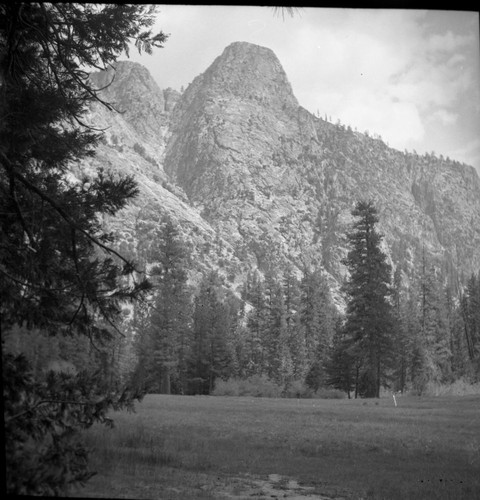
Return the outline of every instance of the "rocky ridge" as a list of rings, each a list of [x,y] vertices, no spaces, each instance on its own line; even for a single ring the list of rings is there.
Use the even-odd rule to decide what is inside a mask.
[[[88,118],[98,126],[109,126],[96,158],[81,168],[93,172],[101,165],[136,176],[143,194],[111,224],[119,234],[122,246],[134,257],[138,250],[139,226],[147,228],[167,212],[178,221],[193,253],[194,275],[211,268],[219,270],[228,286],[239,288],[248,269],[280,268],[290,261],[299,269],[322,265],[334,292],[346,273],[340,259],[346,254],[344,235],[351,222],[350,210],[359,198],[373,199],[380,211],[380,229],[385,235],[385,248],[394,266],[401,265],[405,276],[414,277],[425,254],[430,262],[441,266],[452,279],[480,269],[480,181],[474,168],[444,158],[398,151],[388,147],[381,139],[358,133],[343,125],[335,125],[312,115],[298,104],[284,71],[274,53],[269,49],[239,41],[228,46],[204,73],[195,78],[182,95],[170,89],[162,91],[143,66],[128,62],[118,63],[112,84],[103,91],[103,96],[125,112],[119,115],[93,105]],[[111,80],[111,72],[91,75],[95,84],[102,87]]]

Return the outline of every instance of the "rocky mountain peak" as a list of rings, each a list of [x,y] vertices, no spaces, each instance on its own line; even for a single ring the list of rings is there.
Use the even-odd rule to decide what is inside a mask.
[[[216,176],[215,171],[220,170],[219,174],[223,179],[229,170],[235,179],[250,179],[250,173],[243,168],[258,170],[278,146],[281,137],[297,135],[299,105],[280,62],[271,49],[244,42],[235,42],[226,47],[205,72],[197,77],[188,87],[178,102],[172,115],[172,138],[166,150],[165,170],[188,194],[192,202],[202,202],[205,187],[210,191],[211,176]]]
[[[119,61],[113,68],[92,74],[91,79],[98,88],[102,88],[102,97],[112,102],[122,109],[120,111],[130,112],[136,101],[146,99],[153,100],[154,104],[158,106],[158,112],[164,112],[164,103],[163,92],[159,87],[146,68],[138,63],[127,61]]]
[[[281,64],[277,57],[271,49],[245,42],[235,42],[226,47],[224,51],[213,63],[205,73],[203,83],[233,96],[256,102],[264,106],[271,106],[277,108],[298,107],[298,103],[293,94],[291,86]]]
[[[424,259],[449,273],[449,279],[455,283],[459,274],[467,275],[480,266],[480,181],[474,169],[445,158],[393,150],[381,140],[320,119],[299,106],[280,62],[270,49],[243,42],[235,42],[227,47],[201,75],[197,76],[181,95],[172,89],[160,90],[144,67],[134,63],[119,63],[114,83],[103,93],[106,99],[118,103],[126,113],[114,116],[115,124],[108,130],[102,161],[124,166],[125,171],[134,172],[142,188],[140,218],[146,209],[152,222],[160,212],[167,212],[183,223],[186,239],[192,243],[199,267],[219,269],[235,286],[241,283],[247,270],[283,269],[288,262],[299,269],[323,268],[332,290],[337,290],[345,275],[342,260],[347,251],[344,236],[352,221],[351,210],[358,199],[373,200],[380,212],[380,230],[385,236],[385,250],[392,264],[413,279]],[[112,80],[107,73],[93,76],[100,86]],[[138,235],[131,233],[125,241],[138,241]],[[113,119],[105,116],[105,125]]]
[[[298,102],[293,93],[291,85],[278,59],[271,49],[245,42],[234,42],[225,48],[222,54],[218,56],[204,73],[196,77],[185,93],[184,105],[190,105],[195,98],[207,99],[218,98],[245,102],[255,106],[269,107],[277,110],[294,109],[298,108]]]
[[[169,88],[167,94],[159,87],[147,69],[139,63],[128,61],[118,61],[114,68],[91,74],[90,78],[98,89],[102,89],[102,98],[115,106],[118,111],[122,112],[125,120],[139,135],[163,148],[164,138],[168,115],[178,99],[179,93]]]

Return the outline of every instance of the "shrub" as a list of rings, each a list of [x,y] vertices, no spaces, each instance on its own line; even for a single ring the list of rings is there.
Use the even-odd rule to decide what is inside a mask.
[[[340,390],[327,388],[320,388],[315,392],[311,389],[301,380],[295,380],[283,386],[270,379],[265,375],[253,375],[245,379],[233,378],[226,380],[217,379],[212,395],[217,396],[242,396],[276,398],[280,397],[291,398],[339,399],[344,399],[346,394]]]
[[[133,146],[133,150],[142,157],[148,162],[154,166],[158,166],[157,161],[156,163],[155,159],[148,155],[145,149],[141,144],[135,143]]]
[[[213,389],[212,395],[219,396],[238,396],[240,392],[239,388],[240,380],[235,378],[232,378],[225,381],[220,379],[216,381],[214,391]]]
[[[287,383],[283,391],[282,395],[287,398],[312,398],[313,394],[313,390],[306,385],[302,380],[294,380],[293,382]]]
[[[135,143],[133,147],[133,150],[139,154],[139,155],[143,157],[146,155],[146,151],[144,147],[141,145],[137,143]]]
[[[232,378],[225,381],[223,380],[218,380],[215,385],[215,390],[211,393],[216,396],[241,396],[264,397],[280,397],[282,392],[282,387],[277,384],[264,375],[254,375],[246,379]]]
[[[280,397],[282,392],[282,387],[278,386],[274,381],[270,379],[265,375],[254,375],[241,382],[244,382],[240,386],[241,395],[245,395],[257,397]]]
[[[319,388],[312,396],[313,398],[318,399],[343,399],[346,397],[346,393],[337,389],[323,388]]]
[[[476,395],[480,395],[480,383],[476,383],[472,384],[462,379],[459,379],[450,384],[443,384],[431,382],[427,383],[423,395],[430,396],[455,396]]]

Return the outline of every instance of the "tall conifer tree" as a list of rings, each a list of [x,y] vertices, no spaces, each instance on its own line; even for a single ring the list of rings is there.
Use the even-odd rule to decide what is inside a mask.
[[[227,378],[230,372],[230,366],[231,360],[227,343],[230,325],[229,309],[221,296],[221,287],[218,276],[215,272],[211,272],[202,281],[195,301],[193,317],[193,336],[188,361],[190,392],[202,394],[210,394],[214,388],[215,380],[219,377]]]
[[[332,343],[329,352],[329,356],[325,364],[324,370],[326,374],[326,384],[347,393],[349,400],[351,397],[351,393],[355,387],[355,361],[349,353],[348,337],[346,336],[345,330],[339,318],[336,323],[336,328]],[[315,364],[307,375],[306,382],[309,387],[316,391],[319,389],[321,378],[324,373],[316,373],[320,371],[320,367],[316,369]]]
[[[187,350],[190,342],[189,336],[191,307],[190,300],[190,292],[187,282],[188,253],[185,245],[181,238],[178,227],[168,216],[164,216],[156,229],[151,236],[153,242],[150,248],[149,257],[156,264],[151,271],[154,295],[150,310],[148,327],[138,334],[143,338],[144,346],[148,347],[143,349],[144,357],[139,360],[139,369],[144,370],[148,367],[147,374],[150,388],[162,393],[181,392],[185,391]]]
[[[320,385],[325,385],[325,377],[324,368],[329,355],[333,337],[334,336],[337,313],[332,301],[327,282],[319,269],[315,269],[305,272],[301,284],[301,309],[300,318],[305,340],[307,355],[307,365],[305,368],[305,372],[313,371],[319,379],[316,383]],[[311,373],[309,379],[311,379]]]
[[[247,315],[248,338],[246,342],[246,350],[248,354],[249,361],[246,372],[250,375],[264,373],[266,365],[266,354],[264,344],[264,339],[268,325],[268,312],[265,291],[265,285],[259,273],[256,271],[247,277],[248,286],[245,295],[245,299],[250,310]]]
[[[359,368],[357,387],[359,394],[366,397],[379,397],[381,384],[386,381],[387,372],[392,364],[392,306],[390,301],[391,289],[391,269],[380,247],[382,237],[375,228],[379,220],[377,211],[372,202],[360,201],[351,213],[355,218],[352,232],[347,234],[350,250],[344,262],[351,274],[344,288],[347,295],[347,305],[345,330],[348,340],[349,353],[355,360]]]

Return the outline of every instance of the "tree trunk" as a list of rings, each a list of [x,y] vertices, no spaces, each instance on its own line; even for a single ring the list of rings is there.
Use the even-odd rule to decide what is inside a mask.
[[[358,364],[356,368],[355,383],[355,399],[357,399],[358,393],[358,383],[359,373],[359,369]]]
[[[168,368],[164,367],[162,370],[160,385],[160,393],[163,394],[171,394],[171,386],[170,373]]]
[[[376,397],[379,398],[380,396],[381,375],[381,366],[380,359],[378,359],[377,364],[376,384]]]

